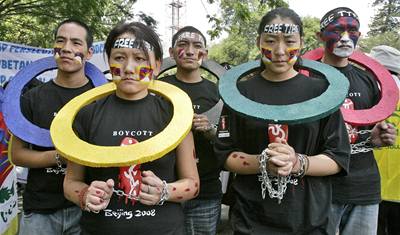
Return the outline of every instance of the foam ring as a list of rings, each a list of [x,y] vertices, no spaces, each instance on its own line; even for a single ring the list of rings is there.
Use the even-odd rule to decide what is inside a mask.
[[[399,90],[389,71],[382,65],[373,59],[363,53],[358,51],[355,51],[349,58],[349,60],[363,67],[372,73],[379,84],[381,89],[381,98],[379,102],[370,109],[353,110],[341,108],[341,111],[345,121],[350,124],[356,126],[362,126],[374,124],[387,118],[396,110],[396,106],[399,98]],[[308,52],[302,57],[314,60],[318,60],[322,59],[324,52],[324,48],[318,48]]]
[[[291,124],[296,124],[314,121],[322,118],[336,111],[343,102],[347,94],[349,86],[349,82],[345,79],[344,75],[332,67],[315,61],[304,59],[300,67],[317,71],[325,76],[329,83],[329,85],[325,92],[319,96],[306,101],[294,104],[284,105],[270,105],[255,102],[242,95],[237,88],[237,80],[257,69],[259,69],[260,61],[252,61],[235,67],[225,73],[219,81],[219,92],[226,105],[235,111],[243,115],[263,120],[274,123]]]
[[[6,124],[12,134],[25,141],[32,144],[45,147],[54,147],[50,136],[49,130],[36,126],[25,118],[21,111],[20,100],[22,89],[34,78],[44,72],[58,68],[54,58],[55,57],[47,57],[35,61],[31,63],[23,69],[19,71],[16,75],[10,82],[5,90],[4,97],[3,111]],[[85,74],[92,82],[94,86],[99,86],[107,82],[107,81],[102,72],[94,65],[86,61],[85,66]]]
[[[201,65],[200,68],[204,69],[212,74],[219,80],[223,75],[226,71],[224,67],[217,63],[216,61],[207,59],[208,60],[203,60]],[[161,74],[175,67],[176,67],[176,63],[174,59],[170,57],[166,57],[168,58],[164,58],[163,61],[159,74]]]
[[[139,164],[155,160],[163,156],[177,147],[180,142],[184,139],[191,129],[193,113],[192,103],[187,94],[178,88],[165,82],[157,81],[153,81],[148,87],[150,91],[158,94],[169,100],[173,104],[174,113],[170,122],[163,131],[151,138],[133,145],[123,146],[99,146],[88,143],[78,138],[72,128],[73,121],[76,115],[82,107],[96,100],[115,92],[116,88],[115,83],[109,83],[86,92],[74,98],[62,108],[54,119],[51,125],[50,131],[55,147],[60,153],[64,157],[79,164],[93,167],[128,166],[134,164]]]

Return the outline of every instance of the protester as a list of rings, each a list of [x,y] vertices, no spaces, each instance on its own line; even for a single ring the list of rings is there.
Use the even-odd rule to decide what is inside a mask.
[[[86,167],[72,162],[68,163],[64,186],[66,197],[84,210],[82,215],[81,224],[83,234],[183,234],[184,227],[183,212],[180,203],[197,196],[199,188],[199,180],[194,157],[193,135],[189,133],[177,148],[155,161],[124,167],[114,167],[100,168]],[[153,30],[143,24],[135,22],[123,22],[114,27],[109,34],[105,43],[105,49],[113,78],[117,88],[115,92],[82,109],[77,116],[73,127],[81,139],[92,144],[106,146],[119,146],[144,141],[160,133],[168,124],[173,114],[173,106],[162,97],[149,93],[148,84],[159,71],[162,57],[162,50],[159,38]]]
[[[221,211],[221,200],[222,194],[221,187],[221,183],[219,179],[220,171],[213,149],[213,144],[216,130],[216,126],[222,107],[222,101],[220,101],[216,84],[208,80],[201,77],[201,72],[200,67],[203,60],[207,59],[206,39],[202,33],[197,29],[191,26],[187,26],[180,29],[172,38],[172,47],[169,49],[170,55],[176,62],[177,70],[176,74],[171,76],[165,77],[162,80],[178,87],[188,94],[193,104],[194,114],[192,127],[196,149],[196,157],[199,173],[201,189],[197,198],[191,200],[184,203],[185,223],[185,234],[189,235],[194,234],[215,234]]]
[[[236,197],[231,216],[231,224],[235,234],[334,234],[334,227],[330,219],[331,193],[331,174],[346,174],[348,167],[349,146],[345,126],[339,110],[319,120],[301,124],[276,124],[247,117],[225,107],[220,118],[215,149],[225,168],[237,174],[233,184],[233,189]],[[286,105],[305,101],[321,95],[329,84],[325,80],[308,77],[298,73],[295,68],[303,41],[304,34],[301,19],[293,10],[285,8],[277,8],[267,13],[261,20],[258,30],[257,44],[262,55],[260,72],[250,79],[238,83],[238,88],[241,94],[256,102],[273,105]],[[261,194],[274,192],[268,182],[287,188],[286,192],[278,190],[277,195],[267,196],[263,199]],[[279,181],[278,175],[288,180],[285,185]],[[262,191],[260,177],[262,182],[267,181],[266,189]],[[284,197],[278,201],[279,194]]]
[[[81,213],[80,209],[64,197],[63,186],[65,167],[64,161],[53,148],[47,148],[27,143],[16,136],[12,146],[12,161],[15,165],[29,168],[28,178],[23,197],[23,207],[24,211],[21,221],[19,234],[80,234],[79,220]],[[54,48],[57,67],[57,74],[55,79],[31,89],[21,96],[21,108],[24,115],[27,119],[39,127],[49,129],[55,115],[69,100],[93,87],[92,83],[85,77],[84,68],[86,61],[92,57],[93,51],[92,47],[93,37],[87,25],[80,21],[68,19],[60,23],[55,31],[55,41]]]
[[[395,142],[396,132],[394,126],[383,121],[371,126],[353,126],[346,123],[347,128],[352,151],[349,171],[348,175],[335,178],[333,186],[333,210],[338,231],[342,235],[352,234],[375,235],[377,230],[378,205],[381,199],[380,194],[380,180],[378,168],[371,147],[379,147],[391,145]],[[324,54],[321,61],[334,67],[344,74],[348,79],[350,83],[350,88],[345,103],[348,107],[356,109],[369,109],[379,101],[380,97],[380,92],[377,83],[371,74],[350,64],[348,59],[354,51],[360,35],[359,29],[360,25],[359,19],[356,13],[351,9],[344,7],[340,7],[331,10],[323,16],[320,22],[320,31],[318,35],[321,40],[324,44]]]

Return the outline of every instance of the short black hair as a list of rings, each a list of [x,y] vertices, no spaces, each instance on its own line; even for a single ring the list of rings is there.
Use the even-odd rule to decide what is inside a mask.
[[[159,36],[155,33],[153,29],[146,25],[142,23],[138,22],[130,22],[122,21],[115,26],[110,32],[107,37],[106,41],[104,45],[104,50],[109,60],[111,54],[111,50],[118,36],[119,36],[125,33],[132,33],[136,38],[136,40],[141,41],[141,49],[145,49],[145,42],[149,43],[152,48],[153,48],[156,59],[161,61],[163,55],[162,48]],[[146,50],[144,50],[147,57],[148,59],[148,55]]]
[[[62,25],[66,24],[71,23],[75,24],[84,28],[86,32],[86,44],[87,42],[88,49],[92,47],[93,43],[93,35],[90,29],[87,24],[86,24],[79,20],[75,19],[66,19],[58,24],[54,31],[54,39],[56,39],[58,30]]]
[[[196,28],[192,26],[186,26],[180,29],[173,35],[172,40],[172,47],[174,47],[176,41],[181,34],[187,32],[196,33],[200,35],[201,35],[204,40],[205,45],[203,46],[206,46],[206,39],[204,35],[203,35],[201,31]]]

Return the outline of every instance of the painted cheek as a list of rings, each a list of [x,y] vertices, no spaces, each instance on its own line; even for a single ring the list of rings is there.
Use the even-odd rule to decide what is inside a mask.
[[[74,58],[75,62],[76,62],[80,64],[82,64],[84,57],[83,53],[78,52],[76,53],[75,54]]]
[[[261,49],[262,51],[262,59],[264,63],[271,63],[272,61],[272,50],[271,50],[267,48],[263,48]]]
[[[121,68],[122,66],[118,64],[111,64],[110,67],[110,72],[112,76],[112,79],[115,80],[120,80],[121,78]]]
[[[153,69],[150,67],[147,66],[143,67],[139,67],[138,70],[139,78],[142,83],[146,84],[150,83],[153,79]]]
[[[357,33],[355,34],[351,33],[350,32],[349,37],[353,42],[354,46],[356,46],[359,38],[359,34]]]
[[[297,61],[299,52],[299,48],[289,48],[291,49],[287,49],[287,51],[289,55],[288,62],[289,64],[293,64]]]
[[[322,38],[325,42],[326,44],[326,48],[331,52],[333,52],[334,48],[336,44],[340,39],[340,35],[337,34],[337,33],[326,30],[326,31],[323,32]]]
[[[61,47],[59,47],[56,45],[55,44],[54,51],[54,56],[57,60],[60,56],[61,52]]]
[[[183,48],[179,48],[181,49],[178,49],[178,58],[181,59],[184,57],[185,52]]]

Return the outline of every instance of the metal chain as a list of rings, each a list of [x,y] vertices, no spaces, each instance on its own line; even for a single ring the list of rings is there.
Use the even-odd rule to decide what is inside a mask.
[[[292,180],[291,175],[285,176],[273,176],[268,173],[267,168],[267,163],[269,159],[269,157],[265,149],[259,157],[261,175],[258,178],[261,183],[261,188],[262,198],[265,199],[266,192],[268,189],[269,196],[271,199],[276,198],[278,199],[278,203],[280,204],[286,192],[287,188],[287,184],[290,183],[294,185],[297,185],[298,180],[297,179],[293,179]]]
[[[117,196],[121,197],[122,196],[128,197],[126,198],[133,200],[131,199],[136,200],[140,200],[140,197],[135,196],[131,194],[127,194],[122,190],[117,190],[114,188],[113,187],[113,191]]]
[[[351,144],[351,154],[355,154],[368,152],[373,150],[371,142],[371,138],[370,136],[365,140],[355,144]],[[371,134],[372,131],[370,130],[361,130],[356,132],[358,135]]]

